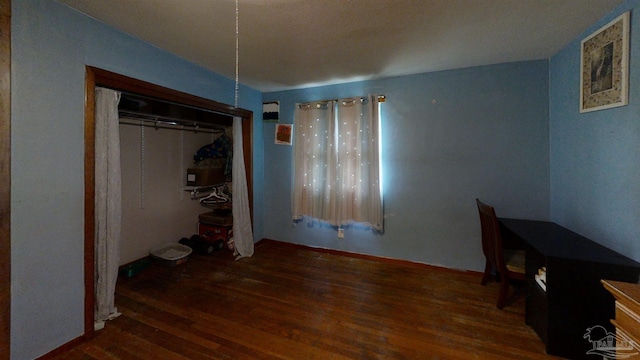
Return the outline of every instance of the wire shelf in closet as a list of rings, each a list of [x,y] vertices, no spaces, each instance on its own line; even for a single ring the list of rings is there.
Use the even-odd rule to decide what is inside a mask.
[[[220,184],[209,185],[203,186],[182,186],[182,190],[190,193],[192,200],[197,200],[209,196],[212,192],[217,191],[218,188],[227,186],[225,182]]]
[[[174,130],[189,131],[218,134],[224,134],[225,128],[222,126],[199,122],[169,117],[153,115],[129,111],[119,110],[119,124],[152,127],[156,129],[165,129]]]

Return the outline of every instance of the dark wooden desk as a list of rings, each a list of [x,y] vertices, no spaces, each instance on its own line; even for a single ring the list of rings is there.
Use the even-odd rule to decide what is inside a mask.
[[[552,222],[499,218],[503,234],[506,239],[516,239],[522,242],[526,251],[527,294],[526,299],[526,323],[533,328],[545,344],[547,353],[572,359],[593,359],[593,355],[586,354],[593,346],[584,336],[589,327],[600,325],[613,333],[614,329],[610,322],[615,313],[615,305],[613,297],[602,286],[599,280],[604,279],[637,283],[640,275],[640,263]],[[541,267],[546,267],[546,291],[539,286],[533,278]]]

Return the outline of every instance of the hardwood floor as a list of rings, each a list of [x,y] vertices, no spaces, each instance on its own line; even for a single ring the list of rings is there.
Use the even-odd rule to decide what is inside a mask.
[[[93,339],[59,355],[54,359],[412,359],[553,359],[544,353],[543,343],[524,322],[524,297],[519,298],[499,311],[495,305],[500,284],[480,285],[481,274],[456,271],[421,265],[342,254],[265,240],[257,244],[254,257],[235,261],[228,250],[210,256],[192,255],[186,263],[173,268],[153,265],[132,278],[120,278],[115,301],[122,316],[109,322]]]

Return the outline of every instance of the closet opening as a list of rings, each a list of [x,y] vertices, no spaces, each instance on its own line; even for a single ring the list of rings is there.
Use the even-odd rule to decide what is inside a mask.
[[[241,118],[242,139],[249,204],[249,213],[252,220],[253,215],[252,172],[252,112],[177,91],[93,67],[86,66],[85,109],[85,266],[85,327],[84,338],[91,338],[94,334],[95,278],[95,197],[96,191],[95,164],[95,90],[97,86],[119,91],[121,95],[118,110],[121,126],[150,134],[157,133],[186,134],[190,137],[195,136],[199,139],[213,139],[231,128],[234,118]],[[141,195],[141,208],[144,208],[144,196]],[[180,130],[180,133],[166,130]],[[188,202],[189,193],[185,193]]]

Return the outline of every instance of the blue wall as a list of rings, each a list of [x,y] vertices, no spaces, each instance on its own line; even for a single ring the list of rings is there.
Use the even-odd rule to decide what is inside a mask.
[[[276,240],[464,269],[481,270],[483,265],[478,218],[475,197],[494,204],[500,216],[549,219],[548,69],[548,64],[545,60],[505,64],[305,89],[264,94],[264,101],[280,101],[280,123],[292,123],[295,103],[299,102],[382,93],[388,97],[382,108],[385,227],[385,235],[377,235],[362,229],[346,229],[344,239],[338,239],[334,229],[299,223],[294,226],[291,213],[291,184],[292,146],[274,145],[274,123],[264,124],[265,189],[264,236]]]
[[[153,47],[50,0],[21,0],[12,2],[12,121],[11,256],[12,260],[11,358],[31,360],[83,334],[84,277],[83,272],[84,248],[84,85],[85,65],[90,65],[228,104],[234,104],[234,82]],[[255,237],[262,238],[262,178],[263,174],[261,110],[262,93],[244,86],[240,90],[240,106],[253,111],[256,116],[254,129]]]
[[[550,133],[551,217],[554,221],[640,261],[640,81],[640,22],[637,17],[640,1],[627,1],[587,30],[564,49],[550,59]],[[629,106],[579,114],[580,50],[580,41],[622,13],[631,10],[631,47],[629,82]]]

